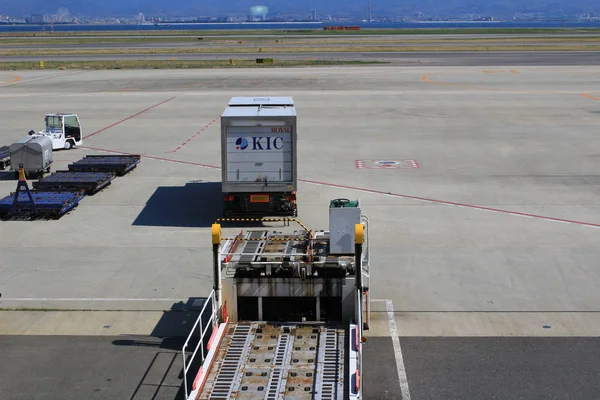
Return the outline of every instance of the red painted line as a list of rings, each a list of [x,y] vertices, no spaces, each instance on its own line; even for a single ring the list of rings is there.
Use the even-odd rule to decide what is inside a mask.
[[[86,139],[111,128],[124,122],[140,115],[150,110],[166,103],[176,98],[175,96],[164,101],[147,108],[135,114],[123,119],[108,126],[90,134],[86,136],[84,136],[84,139]]]
[[[170,151],[166,151],[165,153],[173,153],[178,151],[181,147],[182,146],[194,139],[195,137],[201,133],[206,129],[211,126],[214,122],[218,120],[219,119],[218,117],[214,119],[209,123],[198,131],[188,139],[180,146],[175,149]]]
[[[211,165],[193,162],[170,159],[142,154],[141,157],[144,158],[152,159],[156,160],[176,163],[195,166],[212,169],[220,169],[220,167]],[[112,150],[97,148],[85,146],[78,146],[81,148],[85,148],[91,150],[120,154],[128,155],[141,155],[136,153],[132,153]]]
[[[393,197],[402,198],[425,202],[480,210],[484,211],[501,213],[511,215],[545,220],[555,222],[574,224],[597,228],[600,228],[600,224],[574,220],[565,219],[515,211],[468,204],[428,198],[397,193],[388,192],[374,189],[370,189],[347,185],[331,183],[319,181],[303,179],[297,179],[301,182],[323,186],[332,187],[363,192],[367,193],[384,195]],[[144,155],[141,157],[163,161],[196,166],[212,169],[222,169],[218,166],[186,161]],[[88,149],[113,153],[133,155],[135,153],[129,153],[111,150],[80,146]]]
[[[600,224],[557,218],[534,214],[513,211],[501,209],[448,201],[434,199],[422,197],[382,191],[378,190],[362,188],[353,186],[329,183],[318,181],[298,179],[300,181],[313,184],[352,190],[375,194],[385,195],[394,197],[403,198],[426,202],[448,205],[481,210],[486,211],[502,213],[512,215],[546,220],[550,221],[574,224],[582,225],[599,228]]]

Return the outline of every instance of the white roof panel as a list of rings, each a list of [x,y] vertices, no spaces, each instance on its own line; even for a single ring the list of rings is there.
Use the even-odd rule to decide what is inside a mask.
[[[227,106],[248,106],[273,105],[277,105],[294,106],[294,102],[292,97],[260,97],[232,97],[229,102]]]
[[[294,102],[292,97],[232,97],[222,115],[224,117],[296,117],[296,112]]]

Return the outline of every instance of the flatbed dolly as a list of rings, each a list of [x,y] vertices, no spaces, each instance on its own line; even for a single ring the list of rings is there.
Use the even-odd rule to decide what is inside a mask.
[[[136,167],[141,161],[141,155],[88,155],[83,158],[75,162],[68,165],[69,171],[86,172],[113,172],[118,176],[122,176]]]
[[[90,172],[58,171],[38,181],[32,183],[35,190],[79,191],[84,190],[87,195],[92,195],[111,184],[116,175],[112,172]]]
[[[26,217],[34,219],[39,217],[43,217],[56,219],[67,213],[78,205],[85,195],[83,191],[78,192],[40,191],[31,191],[27,184],[22,166],[19,170],[19,180],[17,186],[17,190],[4,198],[0,199],[0,218],[5,219],[9,219],[17,217]]]

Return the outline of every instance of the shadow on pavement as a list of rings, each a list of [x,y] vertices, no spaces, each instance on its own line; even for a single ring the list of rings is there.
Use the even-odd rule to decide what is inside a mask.
[[[197,227],[210,227],[215,220],[221,217],[223,209],[221,182],[191,182],[183,186],[158,187],[147,202],[145,206],[132,225],[141,226]]]
[[[211,298],[194,297],[185,302],[174,303],[169,311],[165,311],[153,330],[150,336],[137,336],[127,335],[126,339],[118,339],[111,342],[115,346],[134,346],[156,348],[156,352],[146,371],[140,380],[130,400],[145,398],[151,392],[155,393],[150,398],[155,398],[161,389],[167,387],[173,389],[173,380],[177,379],[178,389],[175,399],[185,399],[184,375],[182,350],[193,328],[194,333],[190,337],[186,347],[187,387],[188,394],[191,389],[192,384],[207,352],[208,341],[212,334],[211,320],[212,310]],[[200,344],[200,326],[205,331],[204,340]],[[199,324],[195,325],[198,320],[203,307],[208,300]],[[197,352],[193,362],[188,367],[193,351]],[[159,383],[155,383],[158,377],[162,377]],[[169,382],[165,383],[168,377],[172,377]]]

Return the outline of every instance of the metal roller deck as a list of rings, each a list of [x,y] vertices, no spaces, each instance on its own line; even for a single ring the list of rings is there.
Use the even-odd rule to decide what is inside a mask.
[[[68,165],[69,171],[78,172],[113,172],[118,176],[122,176],[136,167],[141,161],[141,155],[87,155],[82,159]]]
[[[245,400],[274,400],[283,398],[297,400],[328,399],[332,400],[340,398],[344,390],[344,367],[345,329],[315,324],[288,324],[278,325],[261,322],[231,324],[218,350],[202,391],[196,399],[201,400],[234,399]]]
[[[97,192],[106,186],[110,185],[115,176],[114,172],[91,172],[57,171],[51,175],[33,183],[34,189],[39,190],[79,191],[84,189],[87,195],[91,195]]]
[[[85,196],[83,192],[40,192],[36,191],[24,192],[22,191],[17,193],[16,201],[14,192],[0,200],[0,217],[4,218],[8,218],[20,216],[37,217],[52,217],[57,218],[74,208]]]

